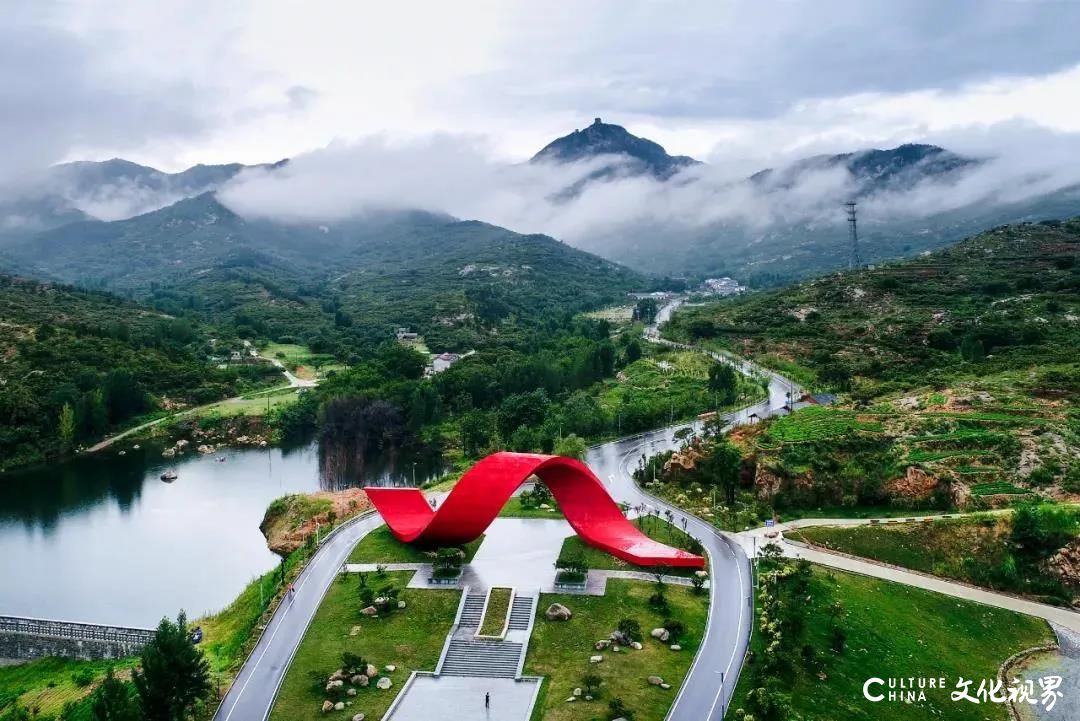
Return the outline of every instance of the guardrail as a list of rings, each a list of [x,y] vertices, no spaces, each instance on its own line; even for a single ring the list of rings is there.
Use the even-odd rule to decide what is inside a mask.
[[[149,642],[154,636],[154,630],[148,629],[122,627],[44,619],[0,616],[0,633],[13,633],[78,641],[91,641],[128,644],[137,643],[141,645]]]

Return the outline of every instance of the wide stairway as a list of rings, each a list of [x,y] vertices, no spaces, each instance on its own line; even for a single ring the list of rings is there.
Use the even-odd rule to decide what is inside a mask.
[[[466,597],[459,623],[459,629],[451,640],[439,671],[441,675],[479,677],[516,678],[525,647],[523,643],[508,640],[478,639],[474,637],[477,629],[481,626],[485,594],[470,594]],[[511,608],[508,635],[513,631],[527,631],[535,609],[536,597],[516,597]]]

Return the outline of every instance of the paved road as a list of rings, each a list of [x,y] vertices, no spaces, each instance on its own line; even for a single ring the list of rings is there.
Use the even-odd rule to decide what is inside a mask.
[[[738,534],[737,538],[745,553],[752,555],[773,539],[763,537],[766,532],[779,531],[781,535],[777,538],[786,556],[806,559],[814,563],[868,576],[896,582],[954,597],[961,598],[1041,618],[1074,631],[1080,632],[1080,613],[1061,607],[1043,604],[1006,594],[998,593],[930,575],[889,566],[789,541],[782,535],[784,530],[820,526],[852,526],[870,524],[872,519],[801,519],[779,525],[773,529],[760,528]],[[875,519],[884,526],[897,519]],[[954,518],[972,514],[950,514]]]
[[[216,721],[262,721],[268,714],[293,656],[308,626],[330,585],[356,543],[368,533],[384,523],[377,514],[368,514],[342,527],[322,544],[315,556],[295,582],[295,595],[291,601],[286,597],[267,626],[254,650],[245,663],[214,717]]]

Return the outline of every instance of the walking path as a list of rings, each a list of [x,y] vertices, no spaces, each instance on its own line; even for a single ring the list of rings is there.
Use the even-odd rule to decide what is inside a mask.
[[[848,526],[875,523],[893,522],[897,519],[803,519],[772,528],[760,528],[734,535],[748,555],[760,555],[761,549],[770,542],[778,543],[786,557],[801,558],[824,566],[916,587],[954,597],[961,598],[1041,618],[1070,630],[1080,632],[1080,613],[1061,607],[1044,604],[1013,596],[871,560],[826,550],[800,542],[792,541],[783,536],[784,529],[834,525]],[[767,534],[776,532],[776,539],[768,538]],[[951,518],[966,514],[952,514]]]

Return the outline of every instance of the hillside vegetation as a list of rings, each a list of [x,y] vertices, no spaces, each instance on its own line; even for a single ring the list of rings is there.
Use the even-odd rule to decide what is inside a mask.
[[[206,360],[212,351],[209,328],[185,318],[178,318],[105,294],[0,275],[0,468],[38,461],[73,450],[136,418],[168,407],[207,402],[259,386],[267,380],[280,381],[280,372],[268,365],[235,366],[224,370]]]
[[[1001,227],[970,239],[947,250],[898,264],[833,275],[774,292],[762,293],[681,311],[664,331],[673,336],[750,355],[763,363],[794,375],[813,389],[839,392],[839,408],[808,408],[747,434],[745,451],[756,465],[755,494],[777,507],[900,505],[907,508],[1002,505],[1034,493],[1060,500],[1080,494],[1080,367],[1074,354],[1080,343],[1080,220]]]

